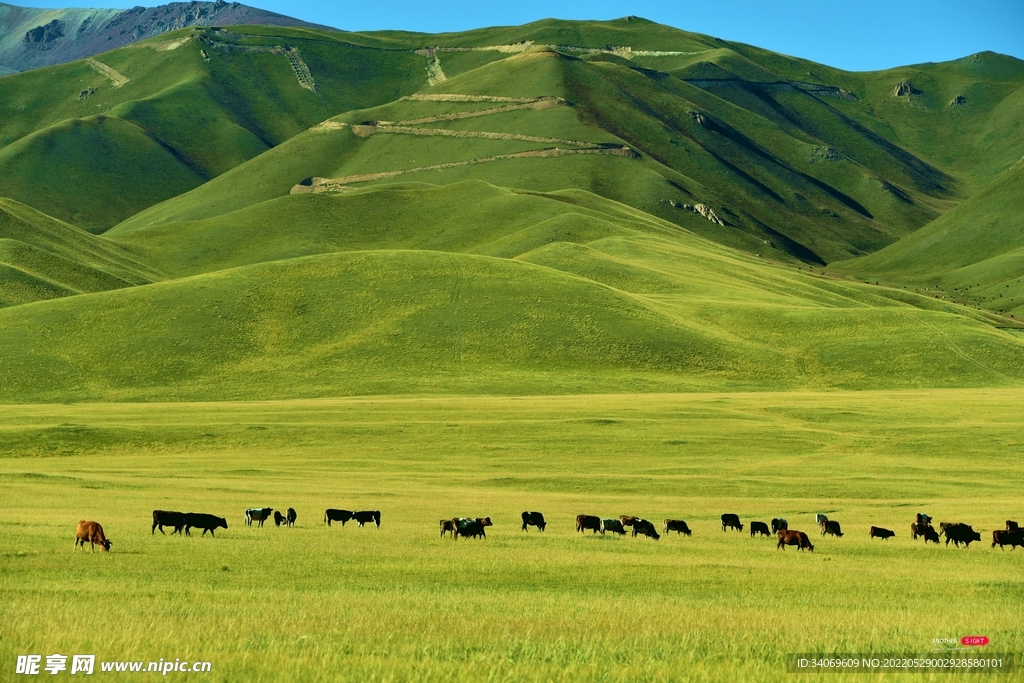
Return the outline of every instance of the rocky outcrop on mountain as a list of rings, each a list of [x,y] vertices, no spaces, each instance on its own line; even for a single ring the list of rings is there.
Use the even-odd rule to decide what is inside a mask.
[[[903,80],[896,84],[894,91],[894,95],[897,97],[908,97],[912,95],[922,94],[922,91],[914,87],[911,81],[907,80]]]
[[[827,146],[818,146],[812,150],[810,158],[810,163],[815,163],[818,161],[839,161],[843,156],[836,150]]]
[[[965,106],[967,103],[967,99],[962,95],[958,95],[950,102],[950,106],[957,106],[955,107]]]
[[[64,23],[55,19],[44,25],[36,27],[26,32],[24,42],[29,44],[50,43],[64,36]]]
[[[0,3],[0,74],[68,62],[88,57],[169,31],[196,25],[223,26],[251,24],[327,28],[238,3],[218,0],[214,2],[176,2],[156,7],[137,7],[127,10],[97,9],[70,9],[50,10],[18,7]]]

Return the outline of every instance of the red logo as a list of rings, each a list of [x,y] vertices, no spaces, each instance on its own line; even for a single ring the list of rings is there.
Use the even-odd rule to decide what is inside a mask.
[[[989,644],[989,638],[986,636],[966,636],[961,638],[961,644],[965,646],[983,646]]]

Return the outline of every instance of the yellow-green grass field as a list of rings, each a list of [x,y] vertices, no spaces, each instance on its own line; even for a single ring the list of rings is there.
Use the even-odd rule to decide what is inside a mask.
[[[9,680],[18,654],[95,654],[98,660],[210,660],[211,674],[168,674],[176,680],[231,681],[586,681],[783,680],[789,653],[928,653],[937,639],[985,634],[992,642],[983,652],[1024,652],[1024,551],[990,550],[991,531],[1024,516],[1020,461],[1024,389],[897,392],[352,399],[252,403],[16,405],[0,409],[0,490],[3,494],[0,559],[0,679]],[[635,514],[657,522],[675,516],[689,521],[694,537],[624,538],[575,533],[574,516]],[[746,522],[781,516],[811,536],[816,552],[778,551],[773,540],[720,530],[720,514],[734,511]],[[917,511],[981,529],[983,542],[964,550],[913,542],[907,533]],[[152,509],[212,512],[229,520],[214,538],[150,535]],[[487,540],[441,540],[437,520],[457,516],[491,516]],[[251,506],[296,507],[299,521],[294,529],[245,527],[242,511]],[[114,543],[111,554],[72,551],[77,520],[99,520]],[[382,527],[323,526],[327,507],[382,510]],[[821,538],[813,525],[816,511],[841,521],[846,536]],[[520,531],[522,510],[541,510],[549,521],[546,533]],[[905,674],[906,681],[959,680],[956,674]],[[871,524],[896,530],[889,542],[867,538]],[[97,679],[132,676],[96,673]]]

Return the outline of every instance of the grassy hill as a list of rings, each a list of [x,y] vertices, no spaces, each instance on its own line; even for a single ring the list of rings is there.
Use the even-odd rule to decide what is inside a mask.
[[[174,33],[81,62],[0,79],[17,114],[0,125],[0,189],[11,227],[0,253],[0,345],[7,350],[0,385],[11,400],[209,400],[401,393],[545,393],[1015,385],[1024,378],[1016,319],[906,288],[912,268],[896,264],[891,278],[869,277],[851,256],[897,253],[919,236],[1012,195],[1017,171],[1005,169],[1023,143],[1009,116],[1024,87],[1019,61],[991,54],[875,74],[853,74],[632,19],[609,22],[556,22],[435,36],[389,32],[358,35],[264,26]],[[994,238],[988,258],[1001,258],[1008,241]],[[90,78],[103,80],[94,93],[77,90]]]
[[[0,389],[20,400],[214,400],[406,393],[492,393],[511,394],[788,388],[838,388],[1013,385],[1024,377],[1020,341],[993,327],[986,316],[904,292],[842,282],[740,253],[623,205],[578,191],[544,194],[501,189],[475,181],[446,186],[390,185],[340,195],[299,193],[207,221],[126,231],[98,238],[144,260],[170,279],[155,284],[0,310],[0,346],[9,350],[0,374]]]
[[[1018,318],[1024,316],[1024,287],[1020,284],[1024,273],[1024,163],[1022,160],[983,190],[927,226],[885,249],[863,258],[834,264],[834,270],[858,277],[880,279],[890,282],[911,283],[921,290],[979,308],[1008,313]]]
[[[0,90],[6,111],[0,121],[0,196],[11,197],[92,232],[101,232],[153,204],[178,195],[267,150],[339,111],[389,101],[426,84],[423,58],[411,53],[376,51],[371,53],[347,45],[315,43],[287,55],[278,41],[269,41],[256,52],[233,51],[201,36],[218,32],[181,30],[78,62],[2,77]],[[316,72],[311,87],[304,87],[291,62],[294,57]]]

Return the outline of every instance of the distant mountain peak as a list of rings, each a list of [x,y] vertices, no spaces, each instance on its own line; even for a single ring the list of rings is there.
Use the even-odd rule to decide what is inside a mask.
[[[71,8],[53,10],[19,7],[0,2],[0,74],[63,63],[91,56],[169,31],[197,25],[222,26],[251,24],[316,28],[328,28],[234,2],[222,0],[203,2],[194,0],[190,2],[174,2],[154,7],[136,6],[128,10]]]

